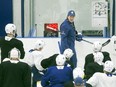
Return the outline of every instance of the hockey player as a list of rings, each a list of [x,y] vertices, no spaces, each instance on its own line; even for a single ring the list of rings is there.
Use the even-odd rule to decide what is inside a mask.
[[[112,70],[114,69],[114,66],[112,61],[106,61],[104,65],[104,73],[96,72],[87,82],[87,83],[86,87],[115,87],[116,85],[116,76],[112,74]]]
[[[85,83],[84,82],[86,81],[83,80],[84,76],[84,72],[80,67],[76,67],[73,71],[73,80],[75,81],[69,81],[64,84],[64,87],[84,87]]]
[[[39,40],[36,41],[33,48],[29,50],[29,51],[24,59],[24,61],[28,63],[31,67],[34,66],[38,58],[40,61],[43,59],[43,55],[41,51],[42,51],[45,44],[45,42],[44,41],[39,39]],[[38,70],[42,70],[44,69],[40,69]],[[29,57],[29,58],[28,59],[28,57]],[[39,62],[39,64],[40,64],[40,63]]]
[[[41,62],[42,67],[45,69],[51,66],[56,66],[57,65],[55,59],[56,61],[56,57],[60,54],[55,54],[53,55],[48,58],[43,59]],[[66,58],[66,64],[67,66],[71,66],[72,70],[74,67],[74,66],[72,62],[71,63],[70,59],[73,55],[74,54],[72,50],[69,48],[65,49],[65,51],[63,53],[63,54]]]
[[[74,67],[74,69],[77,65],[77,60],[75,48],[75,43],[77,31],[76,31],[74,23],[75,13],[73,10],[70,10],[68,13],[67,17],[63,23],[62,23],[60,27],[61,35],[61,54],[63,54],[64,50],[68,48],[72,49],[72,50],[74,54],[71,59],[72,63],[73,61]]]
[[[72,69],[70,67],[64,66],[66,59],[64,55],[60,54],[59,54],[56,59],[56,62],[57,66],[53,66],[48,68],[47,71],[43,77],[41,83],[43,87],[64,87],[64,83],[68,81],[73,80],[73,78]]]
[[[76,67],[73,71],[73,78],[76,79],[77,77],[81,77],[83,80],[85,73],[84,75],[84,71],[79,67]]]
[[[41,62],[44,58],[44,57],[41,51],[42,51],[43,48],[45,44],[43,40],[37,40],[35,43],[34,48],[30,50],[27,57],[25,57],[24,61],[32,67],[33,79],[33,87],[37,87],[37,82],[40,81],[43,73],[42,71],[45,69],[41,66]]]
[[[102,52],[98,52],[94,54],[94,62],[90,63],[86,66],[85,73],[85,79],[87,79],[87,80],[96,72],[103,72],[103,64],[105,63],[102,62],[104,58],[103,53]]]
[[[31,87],[31,70],[29,66],[27,65],[29,64],[24,63],[19,61],[20,57],[20,51],[18,49],[14,48],[10,51],[9,56],[9,61],[2,62],[0,68],[0,87]]]
[[[105,51],[102,51],[102,45],[99,41],[95,41],[97,42],[94,42],[93,47],[93,53],[88,54],[85,58],[85,62],[84,67],[85,70],[83,71],[86,71],[86,66],[90,63],[94,62],[94,54],[96,54],[98,52],[102,52],[104,56],[103,62],[108,61],[106,60],[111,60],[109,53]]]
[[[15,47],[18,49],[19,49],[19,50],[21,54],[21,59],[23,59],[25,55],[25,51],[24,50],[22,41],[19,40],[15,38],[16,36],[16,26],[14,24],[10,23],[5,26],[5,30],[7,34],[7,36],[0,38],[0,42],[1,54],[1,62],[4,58],[8,58],[8,54],[11,49]]]

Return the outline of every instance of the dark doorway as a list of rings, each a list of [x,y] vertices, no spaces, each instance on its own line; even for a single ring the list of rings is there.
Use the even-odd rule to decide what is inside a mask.
[[[0,37],[1,37],[6,35],[5,30],[5,25],[8,23],[13,23],[13,1],[11,0],[0,0]]]

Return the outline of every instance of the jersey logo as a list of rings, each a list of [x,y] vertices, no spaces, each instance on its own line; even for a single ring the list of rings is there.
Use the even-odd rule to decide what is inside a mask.
[[[107,74],[108,77],[112,77],[112,74]]]
[[[72,14],[74,14],[73,10],[71,13]]]
[[[60,33],[63,35],[65,35],[65,32],[63,31]]]

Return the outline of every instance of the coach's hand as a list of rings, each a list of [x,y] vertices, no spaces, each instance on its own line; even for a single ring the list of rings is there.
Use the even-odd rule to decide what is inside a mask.
[[[83,34],[79,33],[76,35],[76,40],[80,42],[81,41],[82,41],[83,36],[81,35]]]

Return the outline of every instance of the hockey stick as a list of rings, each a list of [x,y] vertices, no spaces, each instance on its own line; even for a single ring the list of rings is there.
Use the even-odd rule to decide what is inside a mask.
[[[83,39],[82,40],[82,41],[92,44],[94,43],[87,40]]]
[[[61,54],[61,46],[60,41],[58,41],[58,46]]]
[[[111,40],[109,38],[107,41],[102,44],[102,48],[103,47],[109,44]]]
[[[102,48],[103,47],[109,44],[111,40],[109,38],[107,41],[102,44]],[[95,44],[94,43],[84,39],[81,40],[91,44]]]
[[[102,48],[103,47],[109,44],[111,40],[109,38],[107,41],[102,44]],[[82,41],[92,44],[94,44],[94,43],[89,41],[82,38]],[[61,48],[59,40],[58,43],[60,51],[61,51]],[[62,31],[57,31],[60,32]]]

